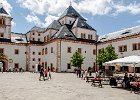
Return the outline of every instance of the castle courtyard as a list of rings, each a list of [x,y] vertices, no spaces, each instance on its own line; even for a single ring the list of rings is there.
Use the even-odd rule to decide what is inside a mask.
[[[72,73],[52,73],[52,78],[51,80],[43,81],[39,81],[39,74],[37,73],[32,73],[26,72],[24,73],[0,73],[0,100],[126,100],[124,99],[131,100],[140,100],[140,96],[139,94],[129,93],[131,92],[123,89],[113,88],[112,88],[108,85],[103,85],[103,88],[100,88],[91,86],[91,83],[86,83],[86,81],[76,77],[76,75]]]

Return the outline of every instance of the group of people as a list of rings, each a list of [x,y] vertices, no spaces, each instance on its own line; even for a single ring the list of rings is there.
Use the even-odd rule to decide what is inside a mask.
[[[76,74],[77,74],[77,78],[83,78],[84,79],[88,76],[92,76],[92,71],[90,66],[88,69],[89,70],[85,70],[81,69],[80,68],[75,70]]]
[[[138,80],[136,79],[138,79],[136,74],[134,74],[134,76],[131,74],[130,73],[128,77],[128,73],[125,73],[123,83],[124,86],[122,87],[129,88],[131,87],[130,82],[134,82]]]
[[[4,69],[2,65],[0,68],[0,72],[3,72],[1,73],[6,72],[24,72],[24,70],[21,66],[21,68],[13,68],[13,70],[10,66],[8,69]]]
[[[40,81],[42,81],[42,77],[44,81],[52,78],[51,75],[51,71],[49,67],[47,68],[49,69],[41,67],[40,72],[39,82]]]

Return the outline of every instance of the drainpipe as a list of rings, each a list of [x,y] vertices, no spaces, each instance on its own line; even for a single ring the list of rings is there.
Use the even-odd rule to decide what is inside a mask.
[[[60,39],[60,73],[61,71],[61,40],[63,39]]]
[[[26,45],[26,71],[28,71],[28,60],[27,62],[28,58],[28,42]]]
[[[97,71],[97,42],[96,44],[96,66],[95,64],[96,68],[95,66],[95,71]]]

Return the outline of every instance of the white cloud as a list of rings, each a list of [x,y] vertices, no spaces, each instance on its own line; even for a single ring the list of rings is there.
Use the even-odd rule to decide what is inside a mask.
[[[45,19],[44,27],[46,27],[53,22],[53,21],[58,19],[58,17],[50,15],[48,15]]]
[[[86,13],[94,15],[118,15],[118,14],[126,12],[132,14],[137,15],[135,14],[140,14],[140,3],[135,2],[131,2],[126,4],[123,0],[119,1],[111,0],[82,0],[78,2],[77,0],[22,0],[18,0],[17,3],[19,3],[21,7],[22,7],[29,10],[30,12],[30,14],[25,18],[29,21],[27,22],[32,22],[40,26],[45,26],[49,25],[52,20],[57,18],[57,16],[60,16],[69,5],[70,3],[70,1],[72,2],[72,6],[79,12],[82,13]],[[43,23],[39,18],[40,14],[41,15],[45,16],[45,19]]]
[[[33,23],[37,25],[42,26],[42,23],[38,17],[34,15],[28,15],[25,17],[28,22]]]
[[[7,1],[8,0],[0,0],[0,3],[2,3],[3,7],[7,12],[9,15],[11,13],[12,7]]]
[[[104,15],[109,13],[112,9],[111,4],[111,0],[85,0],[81,1],[78,5],[77,3],[75,6],[80,12],[87,13],[91,13],[93,15]]]
[[[15,27],[16,25],[17,24],[13,21],[11,21],[12,27]]]
[[[139,20],[136,22],[140,24],[140,20]]]
[[[58,17],[50,15],[48,15],[45,19],[45,21],[43,22],[35,15],[28,15],[25,17],[28,22],[33,23],[38,26],[42,27],[46,27],[54,20],[58,19]]]
[[[116,8],[115,14],[117,14],[127,12],[131,14],[137,15],[135,14],[140,14],[140,3],[134,3],[136,2],[132,3],[128,4],[130,5],[118,4],[114,4],[113,8],[114,7],[115,10]]]

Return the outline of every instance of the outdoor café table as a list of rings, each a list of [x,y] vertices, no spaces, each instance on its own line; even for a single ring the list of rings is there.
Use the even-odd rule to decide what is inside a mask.
[[[101,87],[102,87],[102,84],[103,78],[93,78],[92,81],[91,87],[92,85],[96,86],[95,83],[98,83],[98,86]]]
[[[139,92],[140,90],[140,82],[130,82],[131,88],[131,94],[133,89],[134,89],[134,93]],[[135,86],[135,90],[134,88]]]

